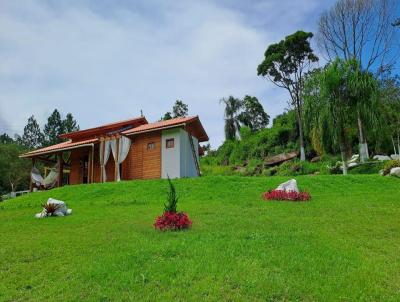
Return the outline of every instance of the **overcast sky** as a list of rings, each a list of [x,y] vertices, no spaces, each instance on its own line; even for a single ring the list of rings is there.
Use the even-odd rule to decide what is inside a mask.
[[[175,100],[180,99],[189,105],[189,115],[199,115],[209,136],[212,147],[217,147],[223,140],[223,109],[218,100],[231,95],[241,98],[247,94],[257,97],[272,117],[282,112],[287,106],[288,94],[257,76],[257,67],[267,46],[298,30],[315,31],[318,15],[334,2],[329,0],[201,1],[110,1],[30,1],[0,0],[0,132],[21,133],[29,116],[34,114],[42,127],[50,113],[57,107],[64,115],[71,111],[82,129],[141,115],[141,109],[149,121],[157,121],[166,111],[170,111]]]

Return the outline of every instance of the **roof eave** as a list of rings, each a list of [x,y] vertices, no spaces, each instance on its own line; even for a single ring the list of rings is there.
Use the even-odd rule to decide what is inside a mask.
[[[121,134],[125,136],[130,136],[145,133],[151,132],[158,131],[175,128],[183,127],[187,124],[185,123],[180,123],[182,124],[178,124],[164,127],[155,128],[139,131],[133,131],[129,133],[126,133],[122,132]]]
[[[41,152],[31,153],[33,154],[27,153],[20,155],[19,154],[19,158],[32,158],[37,156],[44,155],[61,152],[66,151],[67,151],[84,147],[93,147],[96,142],[95,140],[94,142],[85,144],[67,147],[62,148],[58,149],[50,150]],[[34,152],[33,150],[32,152]]]

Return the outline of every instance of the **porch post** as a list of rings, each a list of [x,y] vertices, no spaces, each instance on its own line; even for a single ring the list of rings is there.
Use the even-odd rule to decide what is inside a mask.
[[[118,164],[119,154],[119,137],[118,137],[114,140],[116,140],[116,155],[114,159],[115,163],[115,170],[114,181],[117,181],[118,173],[120,173],[118,165],[120,164]]]
[[[91,151],[91,182],[94,183],[94,146],[93,144]]]
[[[58,176],[58,187],[62,187],[63,183],[63,163],[62,152],[61,152],[57,154],[58,160],[58,169],[59,167]]]
[[[103,182],[104,177],[103,174],[104,159],[104,155],[105,147],[104,139],[102,136],[100,139],[100,182]]]
[[[88,179],[87,183],[91,183],[92,178],[91,177],[91,170],[92,166],[91,168],[92,165],[91,160],[92,154],[90,151],[88,154],[88,166],[87,175]]]
[[[30,192],[33,192],[33,185],[32,176],[32,172],[31,170],[30,177]],[[35,159],[33,156],[32,161],[32,169],[34,168],[35,164]]]

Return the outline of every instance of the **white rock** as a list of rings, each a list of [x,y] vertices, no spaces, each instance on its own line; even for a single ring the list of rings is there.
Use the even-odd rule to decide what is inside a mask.
[[[388,156],[384,155],[375,155],[373,158],[373,159],[381,161],[391,160],[392,159]]]
[[[400,160],[400,155],[396,154],[392,154],[390,157],[392,158],[390,159],[396,160]]]
[[[295,179],[292,179],[279,185],[276,189],[277,190],[279,190],[287,192],[292,191],[299,192],[297,185],[297,183]]]
[[[358,166],[358,163],[354,162],[350,162],[349,164],[348,162],[348,168],[352,168],[353,167]]]
[[[392,176],[395,176],[400,177],[400,167],[395,167],[394,169],[393,167],[390,171],[390,175]]]
[[[348,162],[349,164],[352,163],[356,163],[359,159],[360,155],[359,157],[359,154],[354,154]]]

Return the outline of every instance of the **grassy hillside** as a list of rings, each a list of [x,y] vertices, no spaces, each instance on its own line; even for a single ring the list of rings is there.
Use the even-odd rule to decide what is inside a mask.
[[[180,199],[178,209],[188,212],[194,223],[190,231],[162,233],[154,230],[152,224],[156,215],[161,214],[167,189],[167,182],[163,180],[125,182],[66,187],[42,193],[37,193],[0,203],[0,301],[128,301],[219,301],[223,300],[238,301],[248,300],[257,301],[317,300],[322,301],[396,301],[400,293],[400,179],[372,175],[326,176],[302,176],[296,177],[301,188],[311,192],[312,202],[304,203],[267,202],[260,198],[261,193],[288,179],[287,177],[209,177],[175,180]],[[72,216],[60,218],[34,219],[34,214],[40,211],[40,204],[50,197],[64,199],[73,210]]]

